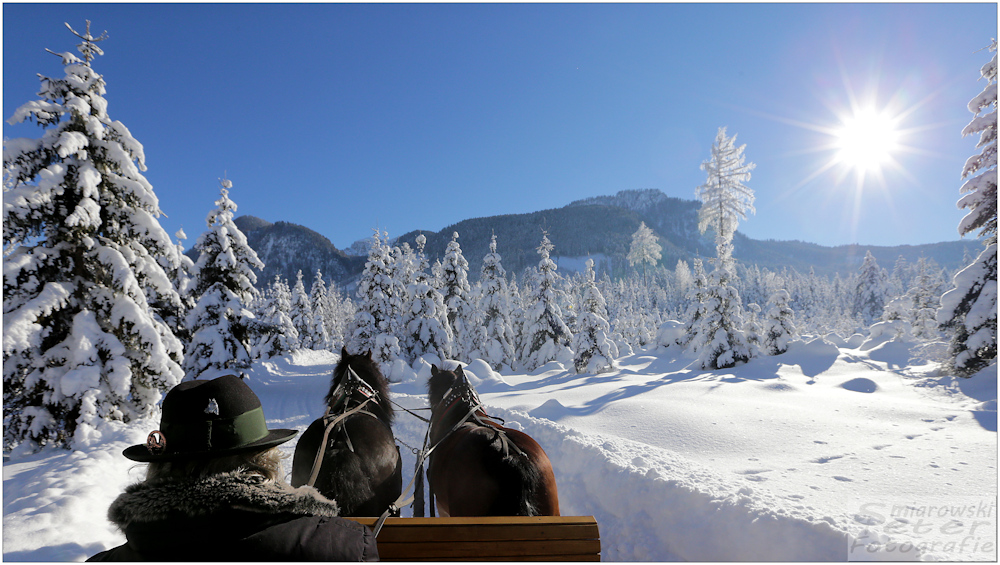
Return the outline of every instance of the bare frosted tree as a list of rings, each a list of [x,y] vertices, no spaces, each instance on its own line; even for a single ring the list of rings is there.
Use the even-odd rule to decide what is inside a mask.
[[[730,243],[740,220],[747,218],[747,212],[754,213],[754,192],[744,184],[750,179],[752,170],[757,166],[753,163],[745,163],[744,149],[746,145],[735,146],[736,136],[726,137],[726,127],[720,127],[712,147],[712,157],[700,166],[707,174],[706,183],[696,188],[695,194],[703,203],[699,213],[699,229],[702,233],[711,225],[716,233],[716,241],[720,261],[726,261],[731,253]]]
[[[644,284],[646,283],[645,266],[647,263],[654,267],[661,258],[661,252],[662,248],[658,243],[657,238],[652,229],[646,226],[644,222],[641,222],[639,227],[632,237],[632,243],[627,258],[631,266],[635,266],[637,263],[642,264]]]

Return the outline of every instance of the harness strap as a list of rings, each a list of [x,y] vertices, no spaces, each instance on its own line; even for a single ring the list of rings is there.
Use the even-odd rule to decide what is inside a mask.
[[[310,477],[306,484],[309,486],[314,486],[316,480],[317,480],[323,457],[327,448],[327,444],[330,433],[337,425],[348,417],[357,413],[362,412],[364,407],[372,399],[367,399],[356,407],[341,414],[335,418],[331,419],[325,426],[322,441],[314,459],[311,471]],[[330,408],[329,405],[322,419],[325,421],[330,417]],[[364,412],[374,416],[375,414]]]

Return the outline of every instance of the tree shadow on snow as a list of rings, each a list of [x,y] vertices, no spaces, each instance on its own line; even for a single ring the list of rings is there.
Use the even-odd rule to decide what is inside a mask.
[[[740,382],[746,380],[763,380],[754,377],[746,378],[739,378],[732,374],[721,375],[717,372],[691,368],[686,368],[645,382],[633,384],[611,391],[601,396],[588,401],[580,406],[566,407],[565,411],[567,415],[582,416],[591,415],[600,411],[608,405],[617,401],[638,396],[662,387],[683,382],[709,382],[713,381],[726,382]],[[763,378],[774,378],[778,375],[772,376]]]

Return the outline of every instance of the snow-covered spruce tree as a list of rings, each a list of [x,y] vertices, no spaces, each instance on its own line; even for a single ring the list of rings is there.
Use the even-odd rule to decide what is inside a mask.
[[[779,355],[787,351],[789,342],[796,336],[796,330],[794,324],[794,311],[789,307],[790,295],[786,290],[780,289],[773,293],[768,302],[764,320],[762,349],[766,355]]]
[[[179,260],[177,268],[167,272],[186,309],[194,306],[196,300],[191,296],[192,290],[192,276],[194,268],[194,261],[189,257],[185,255],[183,241],[187,239],[187,235],[181,227],[174,235],[178,240],[175,246],[177,256]]]
[[[518,285],[516,275],[512,274],[511,279],[508,285],[510,312],[510,319],[512,326],[513,337],[511,341],[511,345],[515,353],[515,357],[511,359],[510,366],[513,368],[519,361],[519,352],[523,351],[523,346],[525,338],[524,333],[524,317],[525,311],[523,299]]]
[[[997,243],[997,44],[995,38],[989,48],[994,54],[991,60],[981,68],[981,78],[987,82],[984,90],[970,101],[968,108],[976,117],[962,130],[963,137],[979,133],[980,137],[977,147],[982,149],[979,153],[970,157],[963,168],[962,178],[967,179],[959,191],[964,195],[957,203],[958,207],[969,211],[959,224],[958,229],[962,236],[978,230],[979,236],[985,238],[984,244],[988,246]]]
[[[302,349],[313,349],[313,308],[309,295],[305,289],[303,279],[303,272],[299,270],[296,276],[296,282],[291,291],[291,307],[289,315],[299,335],[299,344]]]
[[[313,316],[311,324],[313,348],[317,350],[334,351],[328,327],[329,322],[334,319],[331,302],[328,297],[328,291],[320,269],[317,269],[310,291],[309,300],[313,307]]]
[[[696,344],[694,340],[696,330],[704,314],[704,293],[708,283],[701,258],[693,258],[693,267],[692,284],[687,293],[687,308],[683,317],[684,326],[677,344],[684,348],[693,348]]]
[[[934,339],[938,337],[938,325],[936,319],[936,313],[940,303],[940,285],[937,281],[933,268],[925,257],[921,257],[918,261],[915,274],[912,280],[912,285],[906,293],[910,303],[910,311],[908,315],[915,336],[927,339]]]
[[[411,363],[425,354],[436,355],[441,363],[447,358],[446,354],[451,337],[443,295],[439,292],[426,272],[428,263],[423,250],[426,243],[426,237],[421,233],[416,239],[417,250],[413,280],[407,287],[407,307],[403,313],[403,320],[407,338],[407,346]]]
[[[726,137],[726,127],[721,127],[712,146],[712,157],[701,165],[707,174],[706,183],[696,188],[695,192],[703,204],[699,212],[699,229],[703,232],[710,226],[715,228],[717,255],[707,286],[703,289],[701,320],[692,326],[696,336],[692,338],[703,368],[717,369],[731,367],[752,357],[753,352],[743,331],[742,304],[736,285],[735,267],[732,256],[732,240],[739,221],[746,218],[746,212],[753,212],[754,192],[742,183],[749,181],[754,163],[745,164],[744,145],[735,146],[736,136]]]
[[[749,303],[744,310],[746,312],[744,330],[751,352],[751,357],[755,357],[759,356],[762,344],[763,331],[760,322],[761,307],[756,303]]]
[[[163,319],[163,309],[179,313],[182,303],[165,270],[180,267],[176,249],[156,218],[161,214],[152,186],[141,173],[145,168],[143,147],[122,123],[108,117],[104,80],[90,65],[102,52],[97,43],[107,36],[92,37],[88,23],[85,34],[70,30],[83,41],[77,47],[83,59],[69,52],[58,54],[65,68],[64,78],[41,77],[40,100],[25,103],[8,122],[12,124],[33,120],[46,131],[40,139],[14,138],[3,142],[4,175],[3,216],[5,256],[3,274],[4,447],[9,448],[25,443],[25,449],[47,444],[68,446],[95,441],[102,420],[125,420],[154,416],[161,394],[181,381],[182,346]]]
[[[997,352],[997,116],[997,43],[995,39],[989,49],[995,53],[990,62],[982,67],[981,76],[988,81],[984,91],[970,102],[969,109],[976,115],[963,131],[963,135],[980,134],[978,146],[983,149],[966,162],[962,175],[967,180],[960,190],[964,195],[958,202],[958,207],[970,210],[957,227],[962,236],[977,230],[987,246],[973,263],[955,275],[953,289],[943,295],[937,317],[938,322],[953,333],[949,348],[949,366],[960,376],[970,376],[995,361]]]
[[[704,289],[701,314],[700,319],[694,328],[693,347],[698,354],[701,367],[707,369],[721,369],[731,367],[752,357],[753,351],[743,330],[744,324],[739,296],[736,288],[732,283],[732,276],[731,262],[723,260],[717,263],[715,268],[708,278],[708,283]],[[728,255],[729,250],[723,250],[724,256]]]
[[[261,323],[261,331],[252,351],[252,359],[267,359],[289,351],[300,349],[299,335],[288,313],[291,309],[291,291],[287,283],[281,280],[280,275],[276,275],[274,280],[261,303],[261,313],[258,317]]]
[[[888,300],[887,293],[887,277],[885,271],[880,268],[871,252],[867,251],[862,265],[859,270],[859,275],[855,289],[851,312],[852,316],[860,316],[865,326],[869,326],[881,319],[885,305]]]
[[[217,208],[210,212],[205,220],[209,229],[200,236],[194,247],[199,254],[193,268],[192,295],[197,297],[197,303],[188,313],[186,320],[192,335],[186,351],[184,366],[186,379],[195,379],[208,370],[249,368],[251,361],[252,328],[255,324],[254,316],[247,307],[257,295],[255,270],[261,270],[265,267],[248,243],[245,236],[233,221],[237,205],[227,196],[232,184],[229,180],[221,180],[220,198],[215,202]]]
[[[513,365],[515,357],[514,350],[514,330],[510,313],[510,295],[506,278],[506,273],[502,265],[501,257],[498,251],[495,233],[491,239],[488,254],[484,256],[480,279],[482,289],[479,307],[483,314],[483,325],[485,329],[485,337],[480,356],[495,369],[500,370],[503,365]]]
[[[358,304],[352,327],[349,351],[354,354],[371,351],[374,360],[382,365],[383,371],[387,371],[390,364],[400,356],[401,351],[398,336],[400,311],[402,298],[398,293],[396,284],[392,278],[393,265],[391,248],[388,244],[388,233],[383,233],[381,239],[379,232],[375,230],[365,268],[358,283],[357,290]]]
[[[610,337],[610,328],[605,300],[596,284],[593,259],[587,259],[583,283],[581,311],[577,319],[576,332],[573,339],[574,365],[577,373],[587,373],[596,374],[613,370],[615,366],[614,361],[618,354],[618,349]]]
[[[547,233],[543,232],[543,239],[537,250],[541,258],[538,267],[537,278],[528,295],[524,296],[524,339],[521,356],[523,369],[531,371],[553,360],[568,362],[572,357],[572,352],[569,346],[573,336],[570,330],[563,320],[559,304],[561,292],[557,284],[559,277],[556,264],[550,259],[550,253],[554,247],[547,237]]]
[[[640,226],[632,236],[632,241],[629,252],[627,256],[630,266],[634,267],[637,263],[642,265],[644,284],[646,279],[646,263],[653,267],[660,261],[662,248],[658,242],[657,238],[652,229],[646,226],[644,222],[640,222]]]
[[[330,338],[331,350],[335,352],[340,351],[345,344],[348,328],[354,318],[356,309],[351,299],[343,295],[337,285],[332,285],[327,288],[327,299],[330,315],[326,320],[327,328]]]
[[[415,280],[416,272],[419,266],[419,259],[408,243],[403,242],[400,246],[392,246],[390,250],[390,278],[392,282],[392,294],[399,297],[397,305],[397,314],[393,324],[394,332],[397,337],[400,350],[400,358],[407,362],[412,362],[414,358],[413,351],[414,345],[406,330],[407,325],[406,314],[412,307],[412,301],[408,291],[409,287]]]
[[[476,318],[476,310],[468,278],[468,263],[463,254],[458,241],[459,234],[455,231],[447,247],[442,264],[442,289],[448,312],[448,319],[453,339],[450,354],[453,358],[471,361],[467,356],[478,349],[479,342],[477,329],[479,322]]]

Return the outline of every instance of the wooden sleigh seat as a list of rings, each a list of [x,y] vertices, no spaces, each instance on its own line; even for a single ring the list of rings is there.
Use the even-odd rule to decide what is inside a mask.
[[[388,561],[600,561],[600,543],[598,525],[593,516],[546,516],[524,517],[494,517],[387,518],[378,538],[378,549],[381,560]],[[378,518],[348,518],[372,528]]]

